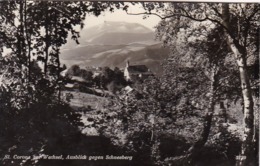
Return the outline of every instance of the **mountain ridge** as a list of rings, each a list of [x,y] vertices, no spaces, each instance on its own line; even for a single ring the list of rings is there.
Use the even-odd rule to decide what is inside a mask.
[[[168,56],[169,51],[167,48],[163,48],[161,42],[155,41],[154,38],[154,33],[148,28],[144,26],[137,23],[115,22],[105,22],[103,24],[84,29],[81,33],[81,38],[79,39],[80,45],[68,47],[61,50],[61,62],[69,66],[77,64],[83,67],[89,66],[102,67],[107,66],[112,68],[117,67],[121,68],[125,66],[126,61],[130,60],[131,63],[138,64],[146,65],[156,74],[160,74],[162,71],[160,64],[161,61]]]

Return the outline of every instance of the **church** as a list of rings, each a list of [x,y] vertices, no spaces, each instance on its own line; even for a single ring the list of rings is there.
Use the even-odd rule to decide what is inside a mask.
[[[147,66],[143,65],[130,65],[129,61],[127,61],[126,66],[124,70],[124,76],[126,80],[126,81],[130,81],[135,82],[133,81],[143,80],[149,77],[149,76],[153,76],[153,74]]]

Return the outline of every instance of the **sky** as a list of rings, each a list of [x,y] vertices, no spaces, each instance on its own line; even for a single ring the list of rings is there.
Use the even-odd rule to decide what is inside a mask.
[[[154,28],[158,23],[160,20],[160,18],[156,16],[155,15],[147,17],[149,18],[143,19],[143,15],[128,15],[125,11],[121,10],[114,10],[116,11],[112,13],[110,12],[105,12],[101,14],[101,15],[97,17],[92,15],[87,15],[86,17],[85,24],[85,28],[87,28],[100,24],[104,23],[104,21],[113,21],[124,22],[135,23],[139,23],[151,29],[152,30],[154,30]],[[129,8],[128,12],[131,13],[139,13],[143,12],[142,7],[137,5],[134,6]]]

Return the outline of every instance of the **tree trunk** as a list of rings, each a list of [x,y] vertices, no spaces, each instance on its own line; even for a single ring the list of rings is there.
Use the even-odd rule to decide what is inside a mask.
[[[247,52],[246,47],[241,45],[234,36],[231,30],[230,31],[229,12],[229,4],[226,3],[222,5],[222,14],[223,24],[226,28],[228,36],[228,41],[227,41],[234,55],[238,65],[239,69],[241,85],[243,99],[244,107],[243,105],[244,119],[244,133],[242,146],[241,151],[241,157],[239,158],[238,165],[241,166],[254,166],[256,163],[256,157],[253,137],[254,133],[254,117],[253,100],[250,83],[248,75],[246,57],[247,59]]]
[[[44,72],[46,78],[47,75],[48,66],[49,52],[49,41],[50,43],[49,38],[49,21],[48,23],[49,15],[48,9],[48,5],[46,2],[45,11],[46,16],[45,21],[45,46],[46,44],[45,49],[45,53],[44,68]]]
[[[24,16],[24,18],[25,22],[24,20],[25,34],[27,43],[28,51],[27,61],[28,75],[28,84],[31,80],[31,36],[28,31],[27,18],[27,0],[25,0],[24,11],[25,11]]]
[[[253,104],[254,106],[253,99],[249,79],[247,71],[246,57],[246,53],[241,53],[240,50],[242,49],[236,49],[238,48],[234,45],[230,39],[230,45],[233,52],[237,61],[237,62],[239,69],[241,85],[243,99],[244,107],[243,105],[244,121],[244,131],[243,140],[240,157],[238,163],[239,161],[239,166],[254,166],[256,161],[256,156],[255,151],[254,140],[254,113]]]
[[[224,121],[224,123],[227,123],[228,120],[227,111],[224,105],[224,103],[222,100],[220,103],[221,119],[222,117]]]
[[[24,32],[23,25],[24,21],[23,20],[24,4],[22,0],[19,3],[19,22],[20,24],[18,28],[19,28],[17,34],[17,57],[18,57],[21,70],[22,70],[22,65],[23,65],[25,60],[23,56],[23,49],[24,43],[23,45],[24,40],[23,38]],[[21,77],[22,79],[22,76]]]
[[[57,82],[56,82],[58,86],[58,100],[60,104],[61,101],[61,89],[62,89],[61,85],[62,87],[61,82],[62,82],[60,72],[61,74],[60,60],[59,54],[60,56],[60,50],[58,46],[56,46],[55,51],[56,51],[56,55],[55,59],[56,57],[57,67],[56,65],[57,69],[55,70],[57,70],[56,74],[57,78]],[[57,11],[55,11],[54,17],[56,18],[54,22],[55,31],[54,32],[55,38],[58,38],[58,20]],[[53,4],[56,9],[56,3]]]
[[[207,112],[204,119],[203,130],[199,139],[188,151],[188,154],[191,154],[190,164],[192,165],[194,161],[194,160],[199,153],[198,153],[205,144],[207,142],[211,128],[212,120],[214,112],[215,102],[215,92],[217,84],[217,72],[218,72],[216,67],[215,65],[212,69],[211,74],[211,82],[210,89],[209,94],[210,92],[209,101],[209,106],[207,110]]]

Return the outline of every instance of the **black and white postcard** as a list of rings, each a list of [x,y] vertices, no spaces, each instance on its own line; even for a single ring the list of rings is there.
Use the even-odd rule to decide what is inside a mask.
[[[111,1],[66,1],[2,0],[0,6],[0,165],[7,166],[257,166],[259,162],[259,87],[260,3],[238,3],[155,1],[146,2],[142,1],[127,2]]]

